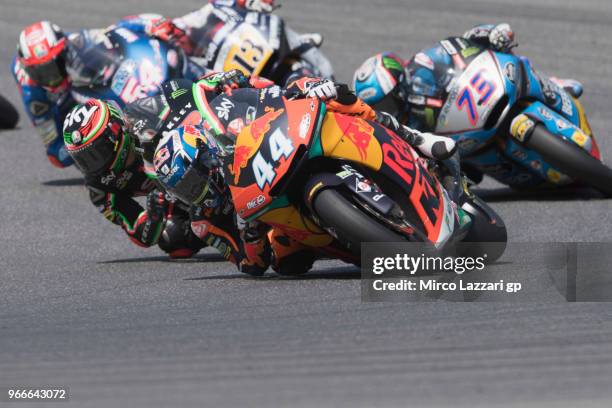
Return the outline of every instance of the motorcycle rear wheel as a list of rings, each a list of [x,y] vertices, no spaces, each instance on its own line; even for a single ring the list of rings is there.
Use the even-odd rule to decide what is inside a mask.
[[[578,146],[565,140],[551,133],[542,125],[537,125],[531,135],[525,143],[526,147],[530,148],[540,154],[545,161],[565,174],[595,188],[607,197],[612,197],[612,170],[600,161],[590,155]]]
[[[17,111],[10,102],[0,95],[0,129],[10,129],[14,128],[17,124],[19,120],[19,115]]]

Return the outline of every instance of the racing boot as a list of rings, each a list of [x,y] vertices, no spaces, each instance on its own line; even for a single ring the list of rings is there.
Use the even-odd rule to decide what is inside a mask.
[[[414,148],[420,152],[424,156],[428,158],[442,161],[448,159],[456,153],[458,147],[454,140],[448,137],[435,135],[427,132],[422,132],[400,124],[394,116],[385,112],[376,112],[376,122],[395,132]]]
[[[238,266],[240,271],[246,274],[256,277],[262,276],[268,268],[271,262],[272,254],[271,246],[268,240],[268,235],[262,230],[266,227],[262,224],[256,223],[249,223],[242,220],[237,217],[238,223],[244,223],[240,228],[241,246],[241,259]]]
[[[295,276],[305,274],[311,269],[316,258],[314,251],[281,233],[277,229],[273,229],[268,233],[268,237],[271,244],[273,257],[273,262],[272,266],[275,272],[283,276]]]
[[[450,137],[436,135],[426,132],[422,132],[403,126],[404,130],[403,135],[406,141],[410,144],[426,157],[437,160],[446,160],[453,156],[457,150],[457,144]]]
[[[466,200],[465,193],[466,187],[463,182],[463,178],[461,171],[460,161],[458,151],[449,158],[443,161],[442,164],[446,171],[442,178],[442,183],[449,194],[449,198],[460,206]]]

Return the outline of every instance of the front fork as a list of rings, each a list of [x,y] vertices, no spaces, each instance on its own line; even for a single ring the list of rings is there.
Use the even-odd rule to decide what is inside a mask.
[[[435,163],[430,169],[437,177],[447,192],[451,201],[457,204],[458,214],[460,225],[462,225],[462,219],[461,206],[474,195],[469,191],[467,178],[463,174],[461,170],[459,151],[448,159]]]
[[[462,203],[465,199],[465,192],[463,180],[464,178],[461,172],[460,159],[459,154],[457,151],[453,156],[441,162],[439,166],[442,174],[439,178],[441,180],[444,187],[447,191],[452,201],[458,203]]]

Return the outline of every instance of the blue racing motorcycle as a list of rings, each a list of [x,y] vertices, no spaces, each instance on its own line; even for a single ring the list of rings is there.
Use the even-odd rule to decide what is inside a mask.
[[[565,90],[548,79],[539,76],[527,58],[492,51],[462,38],[451,37],[440,42],[434,47],[418,53],[406,67],[409,78],[410,125],[451,137],[458,143],[463,167],[471,178],[477,181],[485,174],[518,190],[546,186],[565,186],[573,184],[585,184],[595,188],[608,196],[612,195],[612,170],[602,163],[600,152],[581,104]]]
[[[143,33],[135,32],[123,27],[113,27],[98,33],[82,32],[70,37],[71,46],[67,58],[67,66],[72,82],[71,94],[75,101],[83,103],[90,98],[112,100],[123,106],[140,98],[157,94],[162,83],[173,78],[185,78],[194,80],[206,72],[205,68],[194,58],[188,58],[181,49],[154,38],[148,37]]]

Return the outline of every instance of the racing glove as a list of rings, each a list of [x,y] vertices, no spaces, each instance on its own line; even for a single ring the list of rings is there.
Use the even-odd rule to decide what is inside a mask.
[[[509,24],[505,23],[495,25],[491,24],[477,26],[464,33],[463,37],[491,48],[496,51],[507,53],[510,53],[517,45],[514,33]]]
[[[322,46],[324,39],[322,35],[318,33],[305,33],[299,35],[299,40],[301,44],[305,44],[315,46],[313,47],[319,48]]]
[[[375,111],[352,92],[346,84],[338,84],[328,79],[324,79],[308,77],[303,77],[289,83],[284,90],[285,96],[290,99],[297,99],[305,97],[315,97],[324,101],[329,111],[362,118],[368,120],[374,120],[376,116]]]
[[[130,239],[136,244],[140,246],[147,247],[154,245],[158,242],[160,236],[166,221],[166,213],[168,206],[168,202],[165,197],[164,193],[157,191],[153,191],[146,197],[146,208],[140,214],[132,226],[128,225],[121,221],[121,224],[126,231]]]
[[[146,202],[146,212],[149,219],[153,222],[157,222],[164,219],[166,215],[169,206],[169,202],[166,197],[165,193],[157,190],[155,190],[147,195]]]
[[[509,24],[503,23],[495,26],[491,31],[489,35],[489,41],[492,47],[493,48],[498,51],[507,53],[511,52],[512,48],[517,46],[514,33]]]
[[[335,99],[338,97],[338,92],[336,88],[336,84],[331,80],[305,76],[290,82],[285,88],[285,96],[291,99],[297,99],[307,97],[314,97],[322,99],[324,101]]]
[[[200,83],[206,91],[209,91],[219,93],[234,89],[252,87],[249,77],[245,76],[243,72],[236,69],[225,72],[215,72],[207,74],[200,78]]]
[[[162,41],[171,43],[176,45],[183,49],[187,54],[192,55],[194,47],[192,42],[185,31],[178,27],[170,20],[162,17],[158,19],[153,20],[145,26],[145,31],[149,36],[154,37]]]
[[[304,92],[306,97],[316,97],[321,99],[324,101],[335,99],[339,95],[336,89],[336,85],[333,81],[326,79],[316,81],[312,82],[306,82]]]

